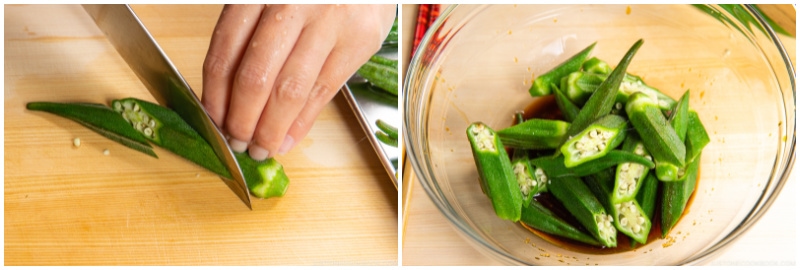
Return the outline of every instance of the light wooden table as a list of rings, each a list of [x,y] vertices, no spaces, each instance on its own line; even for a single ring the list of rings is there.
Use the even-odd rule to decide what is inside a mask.
[[[480,253],[458,234],[456,230],[436,207],[416,179],[410,164],[406,162],[404,173],[403,204],[403,236],[402,265],[499,265],[500,263]],[[740,265],[744,266],[757,265],[797,265],[796,231],[797,201],[794,197],[797,192],[795,177],[800,169],[800,162],[796,162],[792,174],[775,202],[757,224],[721,255],[708,264],[715,265]],[[407,65],[417,13],[417,5],[403,5],[403,36],[405,61]],[[761,7],[779,23],[790,26],[785,27],[789,32],[794,32],[795,17],[790,5]],[[796,63],[796,39],[782,36],[782,40],[793,62]]]
[[[283,198],[254,201],[252,212],[215,175],[166,151],[157,148],[158,160],[128,149],[73,122],[44,113],[25,110],[25,103],[33,101],[79,101],[105,103],[111,99],[131,96],[153,101],[152,97],[80,6],[60,5],[5,5],[4,176],[4,265],[398,265],[398,192],[388,177],[344,98],[340,95],[325,107],[307,138],[287,155],[278,157],[292,181],[287,193]],[[212,31],[221,9],[220,5],[144,6],[133,8],[196,92],[202,91],[201,69]],[[82,145],[75,149],[71,141],[81,137]],[[103,149],[109,149],[110,155],[103,155]]]

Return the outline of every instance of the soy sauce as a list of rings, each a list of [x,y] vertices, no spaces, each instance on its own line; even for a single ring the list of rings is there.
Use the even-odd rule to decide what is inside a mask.
[[[644,246],[660,238],[662,233],[660,219],[661,199],[660,196],[656,198],[656,204],[654,212],[654,216],[651,221],[651,229],[645,244],[636,243],[633,247],[631,241],[636,242],[629,237],[619,232],[617,234],[617,246],[613,248],[594,246],[542,232],[528,226],[521,222],[519,224],[523,227],[544,240],[566,249],[578,252],[590,254],[607,254],[620,253],[633,250]],[[523,118],[527,120],[533,118],[557,120],[564,120],[563,115],[556,103],[554,95],[542,96],[544,97],[535,98],[533,102],[527,106],[523,112]],[[533,199],[549,209],[557,216],[573,226],[589,234],[575,217],[571,215],[561,202],[549,193],[546,192],[535,195]],[[688,201],[685,209],[678,223],[682,221],[684,216],[688,213],[691,205],[694,200],[700,177],[700,171],[698,171],[698,181],[696,181],[695,192],[692,193]],[[543,153],[531,153],[535,156],[552,154],[551,150]]]

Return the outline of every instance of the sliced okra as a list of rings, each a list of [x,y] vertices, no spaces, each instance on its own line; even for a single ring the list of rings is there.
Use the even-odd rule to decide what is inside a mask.
[[[612,150],[602,157],[580,165],[568,169],[564,164],[564,155],[552,156],[547,156],[536,158],[531,160],[531,164],[536,167],[542,169],[549,178],[568,177],[580,177],[587,176],[612,167],[622,163],[634,163],[641,164],[652,169],[655,165],[651,160],[631,152],[619,150]]]
[[[709,135],[707,133],[697,113],[693,110],[689,110],[689,117],[687,129],[685,142],[686,150],[686,162],[689,163],[695,160],[701,154],[702,150],[710,141]]]
[[[642,181],[640,190],[637,192],[636,199],[643,211],[646,216],[653,222],[655,207],[656,209],[656,199],[658,195],[658,190],[659,182],[654,174],[648,174]]]
[[[565,207],[593,237],[606,247],[616,247],[617,243],[616,235],[617,231],[613,224],[613,220],[612,216],[608,214],[603,206],[580,178],[574,177],[565,177],[561,178],[551,178],[548,187],[550,192],[556,199],[562,203]]]
[[[579,133],[566,141],[560,149],[560,151],[565,157],[565,167],[570,168],[601,157],[618,146],[623,142],[626,135],[627,126],[627,120],[619,115],[607,114],[592,123]]]
[[[648,85],[638,76],[629,73],[625,75],[620,86],[619,92],[616,97],[617,102],[625,104],[632,93],[641,92],[648,95],[657,102],[662,111],[668,111],[673,109],[676,103],[674,99],[655,88]],[[588,97],[606,77],[610,71],[610,66],[605,62],[597,58],[593,58],[588,60],[584,63],[583,70],[587,73],[595,74],[595,76],[586,76],[577,81],[576,85],[579,86],[581,91],[574,92],[573,95],[585,95]],[[575,102],[578,106],[582,103]],[[568,94],[571,99],[574,97]]]
[[[234,154],[241,168],[249,190],[254,196],[262,199],[274,197],[282,197],[288,189],[290,181],[284,170],[282,165],[272,157],[262,161],[257,161],[253,159],[247,153],[243,152]]]
[[[686,149],[684,144],[675,131],[667,122],[667,120],[655,102],[645,94],[639,93],[634,93],[626,106],[626,111],[629,118],[634,127],[639,134],[646,148],[650,153],[655,161],[656,165],[656,175],[660,181],[674,181],[678,179],[678,171],[685,165]]]
[[[585,243],[591,245],[598,246],[602,245],[597,240],[580,229],[575,227],[557,216],[550,210],[539,202],[534,200],[527,207],[523,207],[522,210],[520,221],[521,222],[537,230],[550,234]]]
[[[213,148],[190,126],[174,111],[168,108],[146,101],[134,98],[126,98],[112,101],[112,108],[123,116],[126,121],[153,143],[185,158],[221,176],[231,178],[230,173],[214,152]]]
[[[662,237],[666,236],[680,218],[684,212],[689,199],[694,191],[699,170],[700,158],[697,158],[687,166],[686,171],[678,181],[668,182],[663,182],[661,192],[661,221]]]
[[[682,96],[677,103],[674,109],[670,112],[668,120],[669,123],[675,131],[681,141],[685,141],[689,120],[689,90],[687,90]]]
[[[522,123],[497,131],[497,134],[504,145],[510,147],[517,149],[552,149],[557,147],[561,142],[565,136],[569,123],[559,120],[537,119],[531,119]]]
[[[635,199],[618,202],[611,202],[612,188],[614,184],[614,170],[608,170],[595,174],[585,179],[586,184],[596,197],[606,208],[613,218],[615,228],[620,232],[630,237],[640,243],[645,243],[651,227],[651,222]]]
[[[522,198],[522,207],[527,206],[532,200],[535,195],[539,193],[547,190],[547,181],[548,179],[544,172],[541,168],[537,168],[531,165],[527,156],[518,158],[512,161],[512,166]]]
[[[122,144],[130,148],[157,158],[155,153],[145,137],[134,129],[129,123],[113,110],[101,104],[85,103],[64,103],[42,102],[31,102],[26,105],[27,109],[31,110],[48,112],[74,121],[112,140]]]
[[[537,77],[533,82],[529,90],[530,95],[533,97],[544,96],[552,93],[551,84],[558,84],[561,78],[571,73],[580,69],[584,61],[592,51],[597,42],[595,42],[551,70],[542,75]]]
[[[616,171],[614,179],[614,186],[613,191],[611,194],[611,200],[613,203],[617,203],[634,199],[650,169],[641,164],[635,163],[621,163],[616,167]],[[623,144],[622,149],[652,160],[652,158],[637,135],[633,133],[626,138]]]
[[[615,97],[619,90],[620,84],[633,57],[643,42],[642,38],[632,45],[632,46],[621,60],[617,66],[589,98],[571,124],[567,132],[567,136],[574,136],[583,130],[593,122],[609,113],[615,104]]]
[[[471,145],[473,155],[479,175],[483,182],[487,194],[491,201],[497,217],[515,222],[519,220],[521,212],[522,202],[522,196],[508,155],[497,133],[486,125],[480,122],[470,124],[466,130],[467,136]]]
[[[608,74],[613,70],[608,63],[596,57],[592,57],[584,62],[582,66],[582,69],[587,72],[597,74]]]
[[[569,122],[573,121],[581,109],[576,105],[564,94],[562,90],[558,88],[554,88],[554,91],[556,103],[564,118],[566,120]]]

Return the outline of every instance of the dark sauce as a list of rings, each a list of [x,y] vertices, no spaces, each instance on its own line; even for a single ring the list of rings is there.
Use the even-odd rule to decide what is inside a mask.
[[[593,246],[561,237],[548,234],[537,230],[526,225],[521,222],[519,224],[537,236],[549,242],[566,249],[578,252],[590,254],[607,254],[620,253],[633,250],[653,242],[660,238],[662,234],[660,219],[661,198],[657,196],[654,216],[651,221],[651,227],[646,244],[641,244],[634,241],[627,236],[619,232],[617,235],[617,246],[613,248]],[[564,120],[563,115],[557,105],[555,99],[554,95],[547,96],[536,98],[531,104],[527,106],[523,112],[524,119],[538,118],[543,119]],[[536,195],[533,199],[540,203],[549,209],[557,216],[573,226],[588,233],[574,216],[572,216],[559,200],[550,194],[545,192]],[[691,205],[693,203],[696,192],[693,192],[690,196],[685,209],[678,223],[682,221],[684,216],[688,213]],[[531,152],[532,156],[538,156],[552,154],[552,150],[541,153]],[[700,178],[700,171],[698,171],[698,180],[695,187],[695,191]]]

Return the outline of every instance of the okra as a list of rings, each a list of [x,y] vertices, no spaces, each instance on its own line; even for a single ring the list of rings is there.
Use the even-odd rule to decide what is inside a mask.
[[[497,131],[499,138],[505,146],[520,149],[552,149],[557,147],[563,139],[570,124],[560,120],[536,119],[531,119],[519,124]]]
[[[389,59],[378,55],[375,55],[371,57],[369,61],[365,63],[357,70],[357,74],[365,79],[372,84],[394,95],[398,95],[398,60]]]
[[[213,149],[205,140],[174,111],[168,108],[146,101],[134,98],[128,98],[112,101],[112,108],[121,115],[126,121],[151,142],[203,167],[221,176],[231,178],[230,173],[216,155]]]
[[[385,144],[393,147],[397,147],[398,145],[398,139],[396,138],[390,137],[392,136],[380,130],[375,132],[375,135],[377,139],[381,142]]]
[[[647,150],[649,151],[656,163],[656,175],[660,181],[674,181],[678,179],[678,170],[685,165],[686,150],[683,142],[678,136],[674,129],[667,122],[667,120],[653,100],[644,94],[640,93],[634,93],[626,106],[626,111],[629,118],[634,127],[639,134]]]
[[[512,166],[522,198],[522,206],[524,207],[530,203],[535,195],[548,189],[546,184],[548,179],[544,172],[541,168],[537,168],[531,165],[527,156],[518,158],[512,161]]]
[[[616,171],[614,179],[614,186],[613,191],[611,194],[611,201],[614,203],[618,203],[634,199],[650,169],[641,164],[633,163],[621,163],[616,167]],[[652,160],[644,145],[635,133],[626,138],[623,144],[622,149]]]
[[[570,168],[601,157],[621,144],[626,136],[627,120],[619,115],[607,114],[592,123],[579,133],[566,141],[560,149],[561,153],[565,156],[565,167]]]
[[[617,243],[616,235],[617,231],[613,224],[613,217],[607,213],[603,206],[580,178],[574,177],[564,177],[562,178],[551,178],[548,188],[551,194],[564,205],[567,210],[574,216],[589,233],[605,247],[616,247]]]
[[[623,163],[634,163],[641,164],[649,168],[655,167],[654,163],[646,158],[627,151],[617,150],[610,150],[607,154],[600,158],[594,160],[574,167],[568,168],[564,165],[564,161],[565,157],[563,155],[539,157],[531,160],[531,164],[538,168],[541,168],[549,178],[570,177],[580,177],[587,176]]]
[[[689,117],[688,113],[689,109],[689,90],[687,90],[682,96],[677,103],[674,109],[670,113],[668,121],[672,127],[675,131],[681,141],[685,141],[686,134],[688,127]]]
[[[557,216],[553,212],[537,201],[533,200],[527,207],[523,207],[522,210],[520,221],[521,222],[539,231],[577,241],[591,245],[600,246],[601,244],[595,239],[580,229],[575,227]]]
[[[597,58],[593,58],[588,60],[584,63],[583,70],[585,74],[575,84],[578,88],[572,90],[581,90],[570,92],[565,90],[569,97],[578,105],[583,103],[576,102],[574,98],[583,99],[587,98],[599,85],[607,76],[610,71],[610,66],[605,62]],[[659,90],[647,84],[638,76],[628,73],[624,77],[620,86],[619,92],[616,97],[616,101],[622,103],[626,103],[632,93],[641,92],[646,94],[657,101],[662,111],[668,111],[674,108],[676,101]]]
[[[480,122],[470,124],[466,130],[467,136],[471,145],[473,156],[479,173],[497,216],[501,218],[515,222],[520,219],[522,203],[522,196],[513,171],[509,157],[505,149],[496,132],[486,125]]]
[[[590,73],[591,72],[579,71],[571,73],[562,80],[561,88],[568,98],[577,106],[583,105],[591,95],[607,77],[607,75]]]
[[[640,190],[636,193],[636,199],[646,216],[653,222],[655,207],[656,209],[656,199],[658,195],[658,190],[659,182],[654,174],[648,174],[642,181]]]
[[[288,188],[290,181],[284,170],[282,165],[272,157],[262,161],[257,161],[253,159],[246,152],[241,153],[236,153],[235,156],[241,168],[249,190],[255,197],[261,198],[282,197]]]
[[[561,112],[565,119],[569,122],[573,121],[581,109],[576,105],[559,89],[555,87],[554,91],[556,103]]]
[[[398,132],[397,128],[391,125],[380,119],[378,119],[375,123],[379,130],[375,132],[376,138],[383,143],[394,147],[398,147]]]
[[[638,203],[632,198],[629,200],[618,202],[612,202],[611,197],[614,178],[614,170],[606,170],[585,179],[586,184],[600,202],[605,206],[607,211],[610,212],[613,219],[615,228],[620,232],[630,237],[640,243],[645,243],[651,227],[651,222],[645,215]]]
[[[615,97],[619,90],[619,86],[633,57],[643,42],[641,38],[632,46],[621,60],[615,69],[611,73],[607,79],[603,81],[596,91],[591,95],[570,126],[567,132],[567,136],[574,136],[583,130],[594,121],[608,114],[611,110],[615,103]]]
[[[582,69],[587,72],[597,74],[609,74],[612,70],[608,63],[596,57],[592,57],[584,62],[582,66]]]
[[[561,78],[573,72],[580,70],[581,67],[584,61],[591,53],[596,43],[596,42],[590,45],[568,59],[551,70],[542,75],[538,76],[533,82],[529,90],[530,95],[533,97],[543,96],[551,94],[552,92],[551,84],[556,84],[560,83]]]
[[[104,105],[89,103],[64,103],[42,102],[31,102],[26,105],[27,109],[31,110],[48,112],[74,121],[112,140],[122,144],[130,148],[157,158],[157,156],[145,137],[134,129],[122,116]]]
[[[686,139],[685,138],[686,154],[686,162],[688,163],[692,162],[700,155],[702,150],[710,141],[710,139],[697,113],[693,110],[689,110],[688,115],[689,116]]]
[[[697,158],[687,166],[685,173],[681,177],[679,181],[667,182],[662,182],[661,207],[661,221],[662,237],[666,236],[680,218],[684,212],[689,199],[694,191],[699,169],[700,158]]]

